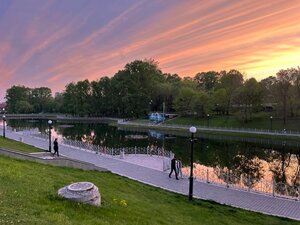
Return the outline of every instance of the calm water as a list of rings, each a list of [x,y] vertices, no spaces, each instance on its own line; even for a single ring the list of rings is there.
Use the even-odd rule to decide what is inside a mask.
[[[206,169],[228,171],[237,176],[243,175],[246,177],[249,175],[255,178],[271,181],[273,176],[276,180],[289,184],[289,185],[300,184],[300,142],[296,141],[292,142],[274,141],[263,139],[243,139],[236,137],[227,137],[212,135],[205,135],[197,134],[197,141],[195,145],[195,171]],[[77,140],[92,139],[93,144],[96,144],[111,147],[120,147],[143,146],[153,145],[164,148],[172,151],[176,154],[177,158],[181,158],[185,166],[189,166],[190,148],[189,137],[179,133],[166,134],[145,129],[136,130],[130,129],[121,129],[104,124],[66,124],[54,122],[54,131],[55,135]],[[48,128],[47,121],[41,120],[9,120],[8,125],[19,130],[31,128],[35,128],[44,134]],[[131,135],[133,134],[146,135],[147,139],[137,140],[127,139],[125,135]],[[93,134],[95,138],[90,138]]]

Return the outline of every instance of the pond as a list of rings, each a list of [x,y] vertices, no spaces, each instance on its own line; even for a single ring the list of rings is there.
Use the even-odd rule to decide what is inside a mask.
[[[282,141],[274,141],[266,139],[230,137],[215,135],[204,135],[197,133],[197,139],[194,150],[195,156],[195,163],[194,167],[196,176],[206,176],[214,170],[214,174],[209,174],[209,179],[212,183],[214,179],[225,181],[229,177],[221,176],[220,172],[240,178],[241,185],[246,185],[248,176],[252,179],[269,181],[271,184],[273,177],[276,182],[282,182],[291,186],[300,185],[300,141],[294,141],[290,142]],[[64,137],[69,139],[85,141],[90,141],[94,144],[109,147],[144,147],[152,145],[162,147],[167,150],[174,152],[177,158],[181,158],[184,166],[183,170],[187,175],[188,171],[190,155],[190,146],[189,137],[177,132],[164,133],[146,129],[130,129],[120,128],[106,124],[93,124],[71,123],[65,124],[54,121],[53,125],[54,129],[54,134],[58,137]],[[28,129],[34,129],[45,134],[48,130],[47,120],[9,120],[7,125],[17,130]],[[244,177],[244,182],[240,177]],[[136,136],[140,138],[131,138]],[[208,173],[204,174],[205,170]]]

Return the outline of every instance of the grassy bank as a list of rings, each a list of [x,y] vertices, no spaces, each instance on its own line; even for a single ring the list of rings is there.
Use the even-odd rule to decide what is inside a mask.
[[[215,127],[227,127],[242,128],[271,129],[271,124],[273,130],[282,130],[284,129],[294,131],[300,131],[299,125],[300,121],[299,119],[288,119],[285,126],[283,122],[282,118],[277,117],[273,116],[272,121],[272,125],[271,123],[270,114],[266,113],[259,113],[253,115],[252,120],[245,122],[241,119],[240,119],[238,115],[224,116],[218,116],[210,115],[210,117],[203,118],[185,117],[179,117],[169,120],[164,123],[168,124],[189,125],[195,125]]]
[[[196,136],[203,134],[221,135],[226,136],[243,137],[256,138],[260,138],[273,140],[292,141],[299,141],[300,139],[299,137],[287,136],[270,135],[264,134],[243,133],[237,131],[237,132],[220,131],[202,130],[198,130],[196,134]],[[124,124],[119,124],[115,123],[110,125],[130,128],[143,129],[148,129],[167,132],[170,131],[177,132],[181,134],[185,134],[184,133],[188,136],[191,134],[187,128],[173,128],[169,127],[153,126],[147,126],[147,122],[145,122],[145,125]]]
[[[117,224],[131,225],[136,224],[140,225],[153,224],[195,224],[199,225],[226,224],[234,225],[237,224],[276,224],[280,225],[289,224],[300,224],[299,222],[245,211],[205,201],[200,201],[188,202],[187,197],[172,193],[152,187],[106,172],[84,171],[73,169],[48,166],[26,161],[21,161],[0,156],[0,224],[25,224],[29,225],[58,224],[72,225],[76,224],[85,225],[94,224],[108,224],[119,225]],[[76,203],[65,200],[57,196],[56,193],[59,188],[76,181],[89,181],[95,183],[100,189],[103,204],[101,208]]]
[[[16,150],[28,153],[35,152],[37,152],[44,151],[40,149],[30,145],[25,144],[21,142],[15,141],[7,138],[3,138],[1,135],[0,140],[0,147]]]
[[[87,225],[92,224],[143,224],[197,224],[202,225],[213,224],[300,224],[299,222],[250,212],[206,201],[199,201],[189,202],[185,196],[172,193],[146,185],[106,172],[87,171],[49,166],[27,161],[22,161],[0,156],[0,224],[24,224],[28,225],[59,224],[83,224]],[[55,195],[58,189],[73,182],[79,181],[89,181],[95,183],[100,189],[103,204],[101,208],[76,203],[65,200]],[[6,139],[0,138],[0,146],[4,146],[29,152],[33,150],[31,146]]]

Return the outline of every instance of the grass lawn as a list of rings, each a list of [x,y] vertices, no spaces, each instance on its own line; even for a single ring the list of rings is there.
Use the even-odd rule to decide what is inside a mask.
[[[6,148],[9,149],[16,150],[28,153],[35,152],[37,152],[44,151],[40,149],[33,146],[28,145],[21,142],[15,141],[7,138],[3,138],[1,135],[0,140],[0,147]]]
[[[235,116],[210,116],[209,122],[207,118],[180,117],[165,121],[166,124],[194,125],[216,127],[225,127],[246,128],[267,129],[271,129],[271,123],[270,116],[264,113],[253,114],[253,119],[250,121],[245,123],[240,120]],[[272,129],[275,130],[283,130],[283,129],[295,131],[300,131],[299,124],[300,126],[300,119],[288,119],[285,127],[281,118],[272,118]]]
[[[113,174],[109,172],[84,171],[82,170],[44,165],[33,162],[18,160],[2,156],[0,156],[0,224],[48,225],[97,225],[95,224],[128,225],[166,224],[203,225],[226,224],[231,225],[242,224],[271,225],[300,224],[300,222],[265,215],[241,210],[207,201],[196,200],[192,202],[188,201],[187,197],[142,184]],[[98,186],[100,190],[102,198],[102,207],[98,208],[93,206],[85,205],[65,200],[60,197],[56,194],[58,189],[71,183],[81,181],[87,181],[92,182]]]
[[[196,136],[203,134],[221,135],[228,136],[241,137],[245,137],[260,138],[277,140],[292,141],[299,141],[299,137],[295,136],[284,136],[286,135],[280,136],[274,135],[247,133],[242,133],[238,131],[237,132],[231,131],[233,132],[223,131],[222,131],[200,130],[202,131],[197,131]],[[146,125],[125,124],[110,124],[111,126],[124,127],[136,129],[138,130],[140,128],[144,129],[148,129],[168,132],[169,131],[178,132],[178,134],[182,134],[184,133],[188,136],[191,134],[187,128],[174,128],[157,126],[153,126],[149,127],[147,123],[143,123]],[[177,121],[172,124],[195,125],[199,125],[196,123],[188,123],[193,120],[192,119],[184,118],[178,118],[178,120],[186,121],[188,122],[177,123]],[[134,121],[132,122],[136,122],[138,121]]]

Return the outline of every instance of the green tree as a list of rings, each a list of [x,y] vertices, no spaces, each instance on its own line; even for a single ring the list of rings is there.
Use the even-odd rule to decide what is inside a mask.
[[[52,92],[50,88],[46,87],[41,87],[37,88],[31,89],[30,96],[29,100],[31,105],[33,106],[33,112],[37,113],[44,112],[50,112],[54,109],[52,109],[53,105],[53,101]]]
[[[260,107],[262,101],[263,91],[261,85],[257,82],[255,78],[251,78],[251,79],[245,81],[245,82],[242,87],[238,88],[236,92],[235,99],[235,103],[237,103],[242,110],[243,114],[243,118],[245,122],[252,119],[252,113]]]
[[[64,109],[63,105],[64,103],[64,98],[63,93],[57,92],[56,94],[55,92],[55,96],[53,102],[53,112],[59,112],[63,113],[65,112]]]
[[[138,117],[142,115],[146,115],[149,109],[149,104],[150,100],[154,99],[155,95],[154,88],[160,83],[164,81],[164,77],[161,71],[159,70],[156,62],[152,60],[136,60],[132,62],[127,64],[126,63],[124,70],[119,71],[112,79],[114,92],[114,102],[120,109],[122,117],[123,116]]]
[[[71,83],[67,84],[64,92],[63,93],[63,108],[66,113],[70,113],[74,115],[77,114],[78,114],[78,104],[77,97],[76,84],[74,83]]]
[[[31,89],[27,87],[23,86],[15,86],[15,85],[6,90],[6,99],[7,109],[8,113],[19,113],[22,111],[20,105],[21,104],[21,106],[26,104],[30,109],[31,107],[29,102],[30,92],[31,94]],[[27,102],[28,104],[24,103]]]
[[[193,112],[195,112],[198,117],[202,117],[206,116],[209,110],[209,97],[207,93],[203,91],[197,91],[194,96],[192,100],[192,108]]]
[[[220,114],[225,115],[227,110],[227,101],[229,97],[226,89],[225,88],[221,88],[213,92],[212,97],[211,96],[212,103],[211,103],[213,111],[217,112],[217,114]]]
[[[284,125],[286,125],[287,115],[288,104],[288,100],[290,93],[290,89],[291,89],[294,78],[294,70],[292,69],[287,69],[285,70],[281,70],[276,74],[277,78],[276,87],[275,85],[276,95],[278,100],[282,108],[282,110]]]
[[[91,111],[91,86],[88,80],[83,80],[85,81],[80,81],[75,84],[76,83],[71,83],[66,86],[66,90],[63,94],[64,106],[64,108],[66,112],[81,116],[90,115]]]
[[[115,106],[117,109],[117,105],[114,105],[112,101],[113,94],[112,85],[110,78],[106,77],[102,77],[99,81],[95,81],[91,82],[91,110],[94,115],[98,116],[102,116],[113,115],[116,110],[113,110]]]
[[[15,113],[29,113],[33,112],[33,107],[29,102],[24,100],[19,100],[21,101],[16,101],[14,112]]]
[[[194,114],[193,107],[193,101],[196,95],[196,91],[191,88],[187,87],[182,87],[184,88],[181,88],[179,93],[175,100],[174,105],[177,112],[184,116],[192,115]]]
[[[260,83],[263,93],[263,98],[262,103],[263,101],[264,106],[272,108],[276,105],[276,101],[274,93],[274,88],[277,81],[276,78],[277,77],[271,76],[268,77],[260,81]]]
[[[220,81],[219,88],[224,88],[226,91],[226,98],[227,96],[226,103],[227,107],[226,108],[226,114],[229,115],[229,112],[232,105],[234,94],[237,89],[242,86],[243,82],[243,74],[237,70],[230,70],[229,72],[223,71],[221,72],[221,76]]]
[[[220,75],[218,72],[214,71],[210,71],[206,72],[203,72],[197,73],[194,78],[194,79],[197,83],[197,87],[201,89],[202,90],[209,92],[212,92],[217,84],[219,79]]]
[[[85,81],[81,81],[77,82],[76,89],[77,87],[77,94],[76,92],[77,98],[77,103],[78,101],[77,109],[77,113],[82,116],[86,115],[90,115],[91,109],[90,99],[91,101],[91,88],[90,84],[88,80],[83,80]]]

